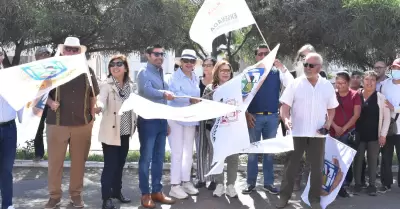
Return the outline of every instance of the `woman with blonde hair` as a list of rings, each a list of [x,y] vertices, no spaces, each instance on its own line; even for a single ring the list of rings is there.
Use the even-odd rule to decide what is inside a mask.
[[[220,197],[226,193],[230,197],[236,197],[238,196],[234,186],[235,182],[237,178],[238,162],[238,154],[234,154],[226,158],[227,164],[227,184],[226,182],[227,187],[225,192],[224,173],[216,175],[214,175],[214,179],[217,185],[212,195],[216,197]],[[207,85],[204,91],[203,98],[211,100],[213,99],[213,93],[217,88],[233,78],[233,70],[231,64],[225,60],[220,60],[215,66],[212,73],[213,75],[213,80],[211,84]],[[212,127],[215,121],[215,119],[209,120],[206,122]],[[208,133],[208,141],[212,144],[211,140]],[[211,154],[212,157],[212,151]]]
[[[122,203],[128,203],[132,201],[121,194],[122,184],[122,174],[129,148],[129,138],[134,135],[136,124],[136,116],[133,111],[124,112],[122,116],[117,113],[121,107],[123,103],[133,91],[133,84],[129,77],[129,69],[126,56],[122,55],[116,55],[111,58],[108,67],[109,74],[106,82],[101,85],[98,106],[96,113],[102,112],[102,118],[99,131],[98,139],[102,144],[104,160],[104,166],[101,178],[102,194],[103,204],[102,209],[116,209],[111,199],[112,198],[116,198]]]

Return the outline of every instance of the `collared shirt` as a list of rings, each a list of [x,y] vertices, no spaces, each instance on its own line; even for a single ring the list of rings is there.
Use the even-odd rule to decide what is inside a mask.
[[[393,79],[389,78],[382,82],[381,81],[382,88],[382,92],[381,92],[386,98],[394,107],[394,111],[391,111],[391,117],[394,118],[396,117],[396,114],[400,114],[400,93],[399,95],[400,89],[400,84],[395,84],[393,83]],[[396,134],[400,134],[400,117],[398,117],[398,119],[396,121],[398,133]]]
[[[15,119],[18,114],[18,119],[21,124],[22,120],[23,112],[23,107],[21,110],[15,111],[4,98],[0,95],[0,123],[9,122],[7,121],[15,120]]]
[[[183,96],[200,97],[199,79],[198,78],[194,72],[190,72],[192,73],[191,78],[190,78],[183,73],[181,69],[178,69],[178,70],[174,72],[169,80],[169,83],[168,83],[170,91],[174,93],[177,96]],[[189,98],[175,98],[174,100],[170,101],[168,101],[168,105],[175,107],[183,107],[191,105],[190,100]],[[179,125],[180,124],[186,126],[194,126],[200,124],[197,122],[183,122],[177,121]]]
[[[326,121],[327,111],[329,109],[335,109],[339,104],[337,100],[335,91],[330,81],[323,79],[320,75],[315,86],[313,86],[304,75],[297,78],[290,83],[285,90],[280,99],[280,102],[290,105],[291,109],[292,135],[296,137],[321,137],[317,132],[318,129],[322,128]]]
[[[149,63],[147,63],[139,72],[137,78],[138,94],[143,97],[149,100],[154,102],[163,104],[167,104],[167,100],[164,97],[164,92],[169,89],[168,84],[164,81],[162,69],[155,66]]]
[[[93,70],[89,68],[93,85],[95,95],[93,96],[92,89],[87,78],[87,74],[82,74],[77,77],[69,82],[54,89],[49,93],[49,97],[56,101],[56,92],[57,94],[57,101],[61,104],[55,113],[51,108],[48,109],[46,122],[47,124],[63,126],[79,126],[87,124],[91,122],[93,117],[90,112],[91,102],[92,97],[96,97],[99,93],[99,87]]]

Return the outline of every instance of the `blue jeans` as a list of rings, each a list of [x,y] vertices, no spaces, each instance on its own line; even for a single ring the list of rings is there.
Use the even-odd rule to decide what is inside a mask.
[[[267,115],[263,115],[253,114],[256,120],[254,128],[249,129],[250,141],[255,142],[260,141],[262,134],[263,139],[275,138],[277,133],[277,129],[279,125],[279,117],[277,113]],[[263,166],[264,184],[265,186],[274,184],[273,158],[273,154],[263,154]],[[247,177],[247,184],[252,185],[256,185],[257,178],[258,172],[258,154],[248,154]]]
[[[139,187],[142,194],[150,194],[149,181],[149,170],[151,164],[151,170],[152,188],[151,193],[157,193],[162,191],[162,185],[161,183],[163,171],[163,166],[165,155],[165,150],[167,131],[167,120],[161,119],[144,119],[138,116],[138,130],[140,145],[139,173]]]
[[[15,158],[16,154],[17,140],[17,134],[16,125],[14,121],[11,124],[0,126],[0,188],[2,199],[2,208],[7,208],[12,205],[13,189],[13,178],[12,171]]]

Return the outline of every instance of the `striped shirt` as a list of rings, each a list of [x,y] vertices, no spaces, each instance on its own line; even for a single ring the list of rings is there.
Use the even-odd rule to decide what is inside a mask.
[[[295,137],[322,137],[317,132],[318,129],[322,128],[326,121],[327,111],[329,109],[335,109],[339,104],[337,100],[335,91],[330,81],[323,79],[320,75],[315,87],[310,83],[304,75],[302,75],[289,84],[283,93],[279,101],[288,105],[291,107],[292,134]]]

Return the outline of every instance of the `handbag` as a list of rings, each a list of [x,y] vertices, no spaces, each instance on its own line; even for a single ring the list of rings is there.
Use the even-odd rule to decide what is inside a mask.
[[[358,147],[359,143],[359,138],[358,134],[355,129],[353,129],[348,132],[347,140],[347,144],[353,148],[354,148]],[[341,100],[339,95],[337,93],[337,100],[338,100],[341,111],[344,117],[344,118],[346,122],[348,118],[347,115],[344,110],[344,107]]]
[[[396,122],[399,116],[399,113],[397,113],[395,117],[396,118],[391,118],[389,127],[388,131],[387,136],[390,136],[397,135],[398,131],[397,127],[397,123]]]

